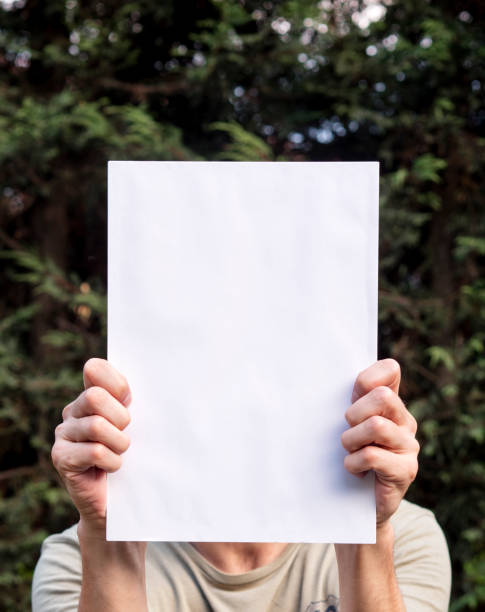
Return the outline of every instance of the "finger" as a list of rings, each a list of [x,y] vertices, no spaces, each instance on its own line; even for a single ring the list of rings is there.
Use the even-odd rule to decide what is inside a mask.
[[[395,360],[390,358],[378,361],[363,371],[358,375],[354,385],[352,396],[352,403],[378,386],[389,386],[393,392],[398,393],[401,376],[399,363]]]
[[[80,473],[85,471],[93,467],[96,467],[107,472],[115,472],[121,467],[122,460],[120,455],[115,453],[103,444],[96,442],[71,442],[64,439],[59,439],[54,445],[52,451],[52,461],[57,470],[61,475],[66,476],[73,472]]]
[[[87,361],[84,366],[83,373],[84,384],[86,389],[94,386],[98,386],[104,388],[114,397],[126,406],[129,404],[131,398],[129,386],[125,377],[121,374],[106,360],[97,358],[92,358]]]
[[[392,451],[396,453],[409,452],[419,452],[419,444],[408,429],[400,426],[385,417],[374,415],[354,427],[350,428],[342,434],[341,441],[345,449],[351,453],[356,451],[366,446],[374,444]]]
[[[84,442],[89,441],[102,443],[116,453],[120,454],[124,452],[128,449],[130,441],[127,435],[121,431],[108,421],[99,415],[92,415],[81,418],[70,418],[56,428],[56,435],[73,442]]]
[[[128,409],[116,399],[105,389],[101,387],[89,387],[72,402],[65,407],[62,415],[65,420],[71,417],[80,418],[92,415],[98,415],[105,418],[116,427],[122,430],[130,423],[130,415]]]
[[[355,426],[369,418],[375,415],[386,417],[399,425],[405,426],[414,434],[417,428],[416,421],[406,408],[399,396],[388,387],[384,386],[380,386],[375,388],[352,404],[346,412],[345,417],[350,426]]]
[[[360,474],[372,470],[382,479],[397,483],[403,483],[407,486],[416,477],[418,466],[416,454],[412,453],[405,455],[396,454],[388,450],[375,446],[367,446],[359,450],[346,456],[344,462],[345,467],[351,474]]]

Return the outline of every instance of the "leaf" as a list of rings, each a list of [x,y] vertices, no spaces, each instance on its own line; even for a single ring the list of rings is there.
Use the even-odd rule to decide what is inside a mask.
[[[236,161],[256,161],[260,160],[265,161],[275,159],[271,149],[262,139],[246,130],[240,125],[235,122],[223,122],[219,121],[211,124],[210,129],[224,132],[230,136],[231,140],[230,144],[226,147],[224,152],[219,154],[216,158]]]
[[[446,168],[448,164],[446,160],[438,158],[431,154],[427,153],[418,157],[413,164],[413,172],[418,179],[422,181],[429,181],[435,183],[440,183],[443,178],[439,175],[440,171]]]
[[[453,357],[448,349],[444,347],[440,346],[430,346],[426,351],[429,357],[430,363],[433,367],[440,365],[442,365],[448,369],[449,371],[453,371],[455,367],[455,363]]]

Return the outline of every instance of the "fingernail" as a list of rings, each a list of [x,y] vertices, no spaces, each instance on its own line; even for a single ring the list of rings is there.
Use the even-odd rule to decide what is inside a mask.
[[[130,390],[128,393],[122,401],[123,405],[127,406],[126,407],[130,404],[132,399],[131,392]]]

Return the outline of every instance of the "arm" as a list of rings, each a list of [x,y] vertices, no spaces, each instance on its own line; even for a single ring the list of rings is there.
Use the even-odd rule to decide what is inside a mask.
[[[405,607],[395,573],[393,556],[394,532],[390,520],[417,472],[417,457],[419,446],[415,438],[416,422],[399,398],[400,368],[396,361],[388,359],[376,363],[359,375],[354,386],[353,403],[345,415],[350,427],[342,436],[342,444],[349,453],[344,462],[349,472],[362,477],[370,470],[374,470],[377,514],[376,545],[335,545],[339,574],[342,612],[405,612]]]
[[[64,408],[63,421],[56,429],[56,440],[52,450],[53,462],[80,514],[78,532],[82,561],[82,579],[79,612],[113,611],[117,610],[142,612],[147,609],[145,582],[145,558],[146,544],[135,542],[107,542],[105,533],[106,527],[106,473],[116,471],[121,466],[121,454],[129,447],[129,439],[123,431],[130,419],[127,408],[130,400],[128,383],[107,361],[99,359],[91,359],[84,366],[85,391],[73,402]]]
[[[339,574],[341,612],[366,611],[383,612],[405,612],[406,610],[397,581],[393,563],[393,547],[394,537],[392,526],[388,525],[381,531],[379,527],[376,536],[376,544],[350,545],[335,545]]]
[[[125,611],[142,612],[147,609],[145,586],[145,558],[146,544],[130,542],[107,542],[94,535],[87,535],[80,526],[78,531],[82,560],[82,587],[78,612],[91,612],[95,611],[112,612]]]

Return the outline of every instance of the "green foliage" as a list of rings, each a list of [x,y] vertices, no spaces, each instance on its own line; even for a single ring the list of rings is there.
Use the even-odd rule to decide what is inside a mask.
[[[484,608],[485,472],[482,447],[485,440],[485,219],[482,200],[485,136],[483,91],[485,80],[483,9],[477,0],[459,3],[409,0],[382,3],[380,19],[371,22],[366,2],[202,0],[196,3],[137,1],[126,2],[61,0],[43,3],[28,1],[0,4],[0,240],[3,250],[0,271],[0,462],[0,608],[14,612],[28,609],[30,579],[43,536],[66,527],[76,516],[50,465],[49,450],[62,407],[82,389],[81,365],[89,356],[104,355],[106,255],[106,163],[108,159],[377,160],[381,161],[380,355],[397,357],[403,367],[403,395],[418,420],[422,447],[420,475],[410,492],[411,498],[434,510],[449,540],[454,572],[453,611]]]
[[[235,161],[265,161],[274,160],[273,151],[264,140],[244,130],[244,128],[235,122],[216,122],[209,126],[213,129],[224,132],[230,137],[230,141],[223,152],[215,156],[218,159],[225,159]]]
[[[78,278],[67,279],[52,261],[43,259],[34,251],[12,250],[2,253],[8,278],[18,286],[25,285],[33,301],[25,306],[10,310],[0,323],[0,393],[3,399],[0,414],[1,460],[5,470],[0,473],[0,485],[4,494],[0,500],[0,583],[2,587],[2,610],[25,610],[29,608],[29,592],[34,560],[43,539],[53,530],[58,530],[77,517],[66,493],[61,487],[51,467],[49,459],[54,427],[58,422],[62,406],[78,394],[82,384],[82,356],[87,352],[102,353],[105,321],[105,296],[94,292],[88,283],[81,283]],[[43,303],[46,298],[58,306],[53,329],[44,332],[38,340],[37,355],[32,355],[27,338],[35,327],[37,318],[43,315]]]
[[[438,171],[445,169],[448,164],[445,160],[436,158],[431,154],[427,153],[416,158],[413,163],[413,170],[418,179],[422,181],[430,181],[436,183],[442,182]]]
[[[450,609],[451,612],[457,612],[461,610],[468,609],[476,610],[485,600],[485,553],[483,552],[465,563],[465,579],[471,586],[470,590],[453,603]],[[482,533],[474,533],[471,539],[472,541],[481,537]]]

